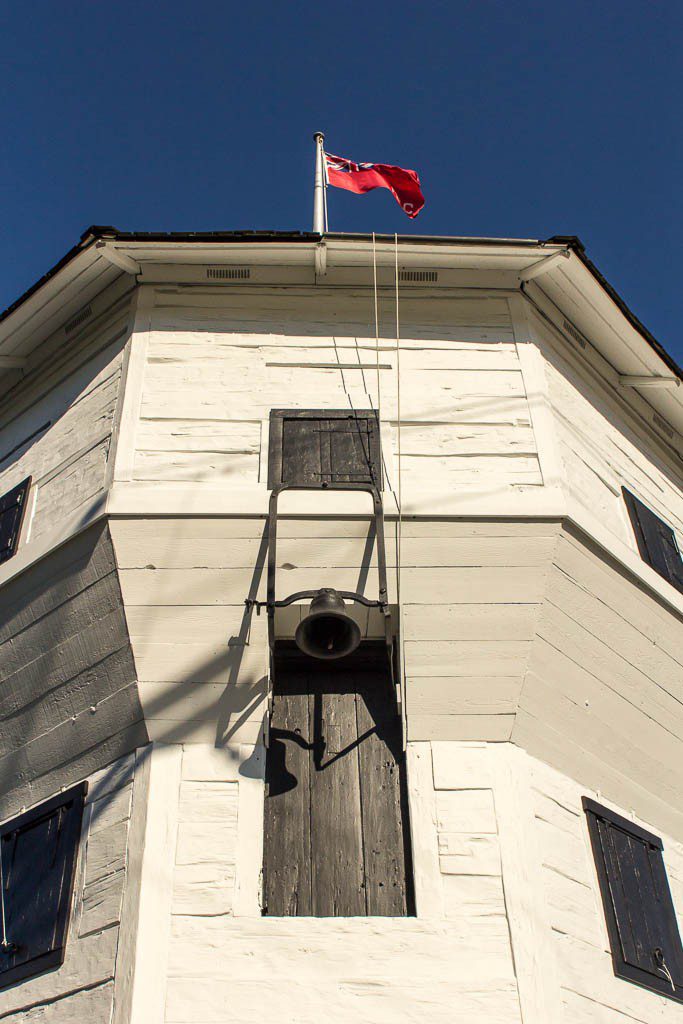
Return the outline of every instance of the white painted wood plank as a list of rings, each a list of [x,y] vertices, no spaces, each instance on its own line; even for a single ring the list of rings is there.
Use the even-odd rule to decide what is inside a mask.
[[[20,1020],[19,1012],[37,1004],[50,1004],[61,996],[73,1002],[74,1008],[80,1004],[77,994],[81,990],[93,988],[110,980],[113,975],[117,936],[116,929],[110,929],[101,934],[95,934],[71,941],[63,966],[57,972],[53,971],[27,979],[19,985],[14,985],[0,992],[0,1012],[4,1017],[16,1014]],[[76,1021],[76,1017],[67,1017],[67,1021]]]
[[[514,640],[519,641],[531,640],[534,636],[541,606],[534,604],[515,604],[493,603],[467,606],[459,604],[427,605],[407,605],[404,611],[404,636],[406,640],[427,641],[487,640],[492,641]]]
[[[677,805],[653,792],[605,762],[601,757],[579,745],[574,737],[558,731],[546,722],[537,720],[521,706],[515,716],[512,738],[513,742],[541,760],[575,779],[591,790],[598,791],[602,800],[611,801],[627,814],[633,810],[656,831],[667,833],[680,841],[683,837],[683,817]]]
[[[247,917],[261,920],[263,839],[266,752],[262,742],[255,743],[245,743],[240,746],[240,757],[238,831],[236,850],[236,873],[233,912],[236,917]]]
[[[137,451],[158,451],[193,452],[212,451],[242,454],[259,453],[261,444],[261,422],[235,421],[228,419],[202,421],[194,418],[186,419],[140,420],[136,438]]]
[[[510,740],[515,722],[515,715],[502,713],[490,715],[484,714],[428,714],[416,712],[410,714],[408,721],[408,736],[411,741],[479,741],[502,742]]]
[[[468,921],[481,917],[496,917],[500,919],[506,919],[505,902],[501,878],[496,876],[443,875],[443,880],[446,914],[447,918],[460,918]]]
[[[51,997],[29,1009],[12,1015],[13,1024],[77,1024],[85,1020],[89,1021],[108,1020],[111,1013],[114,984],[109,981],[71,994],[64,999],[55,1000]]]
[[[206,823],[215,822],[229,824],[235,828],[237,820],[238,786],[235,782],[182,780],[180,787],[178,818],[179,823]]]
[[[501,876],[501,869],[498,839],[494,836],[473,834],[465,835],[439,832],[439,863],[442,874],[447,875]]]
[[[173,887],[173,866],[176,841],[178,796],[180,787],[182,748],[177,745],[154,745],[149,756],[150,775],[148,808],[144,850],[142,858],[140,896],[138,915],[138,931],[132,989],[130,1024],[163,1024],[165,1014],[168,954],[171,918],[170,911]]]
[[[165,450],[157,451],[137,451],[134,458],[133,479],[143,481],[190,481],[200,485],[205,482],[216,483],[228,483],[238,480],[243,480],[257,483],[259,478],[259,457],[257,453],[225,453],[213,450],[188,452],[184,451],[177,452]]]
[[[143,388],[150,328],[150,320],[154,303],[154,293],[152,289],[138,287],[136,295],[135,317],[128,345],[128,360],[124,395],[120,415],[120,419],[113,474],[113,479],[123,481],[130,480],[132,475]]]
[[[428,716],[512,714],[516,711],[522,686],[522,677],[478,676],[419,677],[408,676],[406,682],[406,700],[410,718]]]
[[[540,602],[545,588],[545,570],[531,567],[526,571],[505,567],[435,567],[426,572],[418,568],[408,567],[402,571],[402,597],[406,604],[433,604],[435,593],[447,603],[490,604],[494,602],[527,604]],[[249,570],[217,569],[146,570],[129,569],[119,572],[125,605],[156,604],[186,604],[241,605],[249,592],[252,576]],[[361,574],[358,570],[338,568],[329,569],[314,567],[310,569],[289,569],[278,578],[279,597],[303,589],[316,589],[324,586],[356,591]],[[361,592],[374,599],[379,591],[376,571],[371,568]],[[258,595],[262,600],[265,596],[265,580],[262,572]],[[394,573],[390,570],[388,576],[390,594],[395,592]]]
[[[538,883],[541,870],[541,863],[535,843],[533,810],[527,759],[525,753],[507,744],[494,746],[489,753],[495,764],[496,810],[498,820],[504,891],[518,986],[522,1019],[533,1024],[561,1024],[558,977],[555,962],[548,948],[549,932],[542,891]]]
[[[228,914],[232,912],[234,899],[235,869],[232,863],[212,863],[177,865],[174,874],[174,886],[171,910],[174,915],[211,916],[219,914]]]
[[[432,777],[432,764],[430,744],[425,742],[420,743],[408,742],[406,753],[406,767],[408,784],[414,892],[417,916],[421,919],[441,919],[444,915],[444,899],[438,855],[437,812]]]
[[[530,643],[525,641],[411,641],[404,643],[405,672],[409,676],[437,676],[442,677],[447,675],[520,677],[524,670],[530,651]]]
[[[489,746],[485,743],[464,743],[435,742],[431,743],[433,766],[433,780],[435,790],[482,789],[492,789],[495,772],[492,760],[489,756]]]
[[[112,1024],[129,1024],[131,1017],[131,1008],[137,944],[139,935],[138,926],[139,906],[149,790],[151,745],[138,749],[132,758],[132,783],[133,793],[129,826],[126,874],[126,882],[123,895],[116,962],[114,1000]],[[129,768],[131,759],[127,758],[121,761]]]
[[[194,520],[194,529],[181,519],[175,519],[169,524],[162,520],[153,525],[138,521],[137,529],[126,530],[125,540],[121,535],[118,521],[113,527],[117,548],[117,560],[120,568],[253,568],[265,555],[262,523],[254,526],[251,537],[206,536],[213,520]],[[401,564],[404,568],[463,566],[548,566],[556,541],[551,537],[431,537],[429,525],[425,525],[423,537],[402,537]],[[277,568],[337,567],[351,568],[376,563],[377,554],[373,536],[359,530],[359,536],[342,536],[331,536],[333,525],[311,523],[296,532],[308,530],[309,536],[286,537],[295,528],[278,530]],[[387,564],[396,565],[396,549],[390,531],[385,540]]]
[[[436,795],[437,825],[439,833],[458,834],[497,834],[497,825],[494,804],[493,791],[489,789],[471,789],[437,790]]]
[[[206,745],[191,745],[183,748],[182,767],[182,781],[219,782],[227,782],[232,783],[239,781],[239,772],[240,756],[239,747],[228,745],[218,748]]]
[[[536,441],[531,427],[515,423],[473,423],[468,424],[450,423],[415,423],[402,421],[401,447],[403,455],[480,456],[508,455],[512,452],[527,455],[537,452]]]

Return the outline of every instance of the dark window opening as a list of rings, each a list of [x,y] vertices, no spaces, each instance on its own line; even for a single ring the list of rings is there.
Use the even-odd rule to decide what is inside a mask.
[[[274,683],[266,766],[266,791],[264,821],[263,913],[269,916],[406,916],[414,914],[405,763],[400,720],[388,669],[385,644],[366,640],[353,654],[334,662],[320,662],[301,654],[293,644],[281,640],[276,646]]]
[[[323,486],[339,482],[374,484],[380,490],[382,485],[380,433],[377,415],[374,410],[271,410],[269,453],[269,489],[281,484]]]
[[[30,477],[0,498],[0,564],[6,561],[16,553],[19,541],[26,508],[31,481]]]
[[[622,488],[625,502],[634,531],[640,555],[656,572],[683,593],[683,562],[674,531],[642,502],[626,489]]]
[[[2,893],[2,917],[0,921],[0,988],[63,964],[72,898],[73,882],[81,825],[86,784],[82,784],[0,826],[0,853]]]
[[[660,839],[626,819],[585,797],[582,803],[586,812],[610,943],[614,972],[619,977],[683,1002],[683,950],[662,854],[663,845]]]

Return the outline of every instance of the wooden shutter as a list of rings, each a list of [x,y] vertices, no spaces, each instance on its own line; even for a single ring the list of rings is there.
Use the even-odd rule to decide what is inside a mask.
[[[683,593],[683,562],[673,530],[650,509],[624,487],[623,493],[641,556],[650,566]]]
[[[615,975],[683,1001],[683,951],[663,860],[661,840],[620,816],[584,797],[583,805],[586,811],[608,930]],[[671,975],[675,989],[666,975]]]
[[[376,413],[372,410],[357,411],[347,410],[272,410],[271,417],[269,456],[269,488],[284,483],[294,485],[320,485],[342,482],[375,484],[379,489],[382,483],[380,437]]]
[[[10,954],[0,952],[0,986],[5,986],[63,963],[71,904],[74,869],[77,855],[86,785],[82,784],[0,827],[0,842],[6,939],[15,947]]]
[[[266,776],[263,877],[264,913],[271,916],[405,916],[413,913],[406,779],[400,720],[388,672],[385,646],[368,641],[350,656],[335,662],[315,662],[284,641],[277,644]]]
[[[0,564],[8,560],[16,551],[18,544],[31,481],[30,477],[0,498]]]

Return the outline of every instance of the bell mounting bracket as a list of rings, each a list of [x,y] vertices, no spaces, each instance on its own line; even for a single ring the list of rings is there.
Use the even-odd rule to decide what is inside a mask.
[[[398,654],[393,635],[391,613],[388,601],[387,575],[384,530],[384,510],[380,491],[374,484],[354,482],[332,482],[321,484],[280,484],[272,489],[269,506],[267,587],[266,602],[248,598],[244,601],[248,610],[255,608],[258,615],[263,607],[267,609],[271,680],[274,673],[275,609],[285,607],[305,598],[313,598],[319,593],[319,589],[299,591],[279,600],[275,600],[278,501],[281,493],[286,490],[305,490],[316,491],[325,490],[365,492],[372,496],[378,569],[379,595],[378,600],[372,600],[359,593],[347,591],[336,591],[342,598],[356,602],[368,607],[378,607],[383,614],[385,638],[391,683],[396,694],[397,704],[400,710],[400,695],[397,681],[400,676],[396,663]]]

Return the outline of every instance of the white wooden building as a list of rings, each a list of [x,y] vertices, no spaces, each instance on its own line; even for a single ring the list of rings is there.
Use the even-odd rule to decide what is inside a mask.
[[[681,371],[603,279],[577,239],[525,240],[422,237],[377,238],[375,292],[372,236],[329,234],[134,234],[96,227],[0,319],[0,818],[3,912],[0,952],[0,1020],[13,1024],[254,1024],[270,1019],[285,1023],[622,1024],[683,1021],[683,965],[675,915],[683,926],[683,568],[683,392]],[[369,860],[391,844],[371,814],[359,825],[349,789],[310,792],[328,817],[321,860],[312,803],[291,810],[303,783],[290,765],[352,764],[363,811],[387,786],[363,769],[366,732],[347,744],[326,696],[327,662],[313,663],[322,693],[316,737],[274,735],[280,661],[270,659],[267,611],[244,602],[266,601],[270,492],[288,473],[282,421],[375,418],[391,617],[400,712],[389,772],[401,782],[402,878],[389,883],[404,901],[390,905],[371,893]],[[325,586],[378,599],[377,545],[369,493],[323,488],[283,491],[278,500],[276,598]],[[359,651],[382,648],[382,609],[349,604],[363,638]],[[278,607],[272,619],[278,650],[286,651],[309,602]],[[322,483],[335,479],[334,444],[311,472]],[[310,863],[292,847],[305,816]],[[362,858],[339,855],[355,826]],[[286,785],[273,785],[276,740]],[[348,873],[360,904],[343,902]],[[273,477],[276,435],[282,476]],[[287,822],[272,812],[287,800]]]

